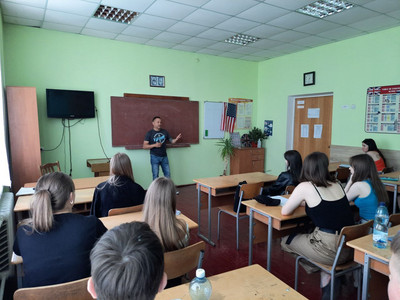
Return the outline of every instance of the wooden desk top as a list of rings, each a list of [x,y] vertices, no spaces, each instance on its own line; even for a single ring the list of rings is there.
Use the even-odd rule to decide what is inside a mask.
[[[307,299],[259,265],[255,264],[250,266],[245,267],[224,273],[208,277],[212,286],[212,294],[210,299],[241,299],[284,299],[288,300],[293,299]],[[156,300],[169,300],[173,299],[190,300],[189,289],[189,283],[167,289],[156,295]]]
[[[76,190],[83,189],[93,188],[95,187],[102,182],[107,181],[109,177],[110,176],[99,176],[101,177],[97,177],[81,178],[73,179],[74,185],[75,183],[75,188]],[[31,182],[33,183],[27,183],[23,186],[26,187],[34,187],[36,186],[36,182]]]
[[[365,236],[351,241],[346,243],[348,246],[353,248],[364,253],[367,253],[388,263],[391,257],[390,242],[389,243],[388,247],[384,249],[377,248],[373,246],[372,235],[372,234]],[[389,236],[392,236],[396,234],[400,229],[400,225],[399,225],[389,228],[388,233]]]
[[[226,176],[221,176],[205,178],[195,179],[193,181],[200,184],[210,187],[213,189],[227,188],[236,186],[240,182],[245,180],[247,183],[268,182],[272,182],[276,180],[277,176],[272,175],[261,172],[254,172],[248,173],[238,174]]]
[[[338,167],[342,164],[348,165],[350,163],[341,161],[339,162],[330,162],[328,168],[329,172],[332,173],[336,171]]]
[[[105,217],[100,218],[106,228],[109,229],[113,228],[122,224],[125,223],[136,221],[142,221],[142,211],[138,211],[140,212],[136,212],[118,215]],[[186,216],[182,214],[176,217],[182,219],[188,224],[189,228],[190,229],[194,229],[198,228],[198,224],[193,221]]]
[[[400,171],[395,171],[397,172],[392,172],[384,174],[383,174],[379,177],[383,177],[394,178],[399,179],[400,173]],[[382,180],[382,182],[390,184],[399,185],[400,185],[400,180],[394,181],[392,181]]]
[[[247,200],[242,202],[242,204],[246,205],[248,207],[252,208],[257,211],[265,214],[270,216],[274,219],[281,221],[285,221],[304,217],[306,216],[305,207],[302,206],[297,208],[292,215],[285,216],[281,214],[281,212],[282,206],[267,206],[263,204],[259,203],[255,200]]]
[[[94,188],[87,188],[85,189],[77,189],[75,192],[75,204],[79,204],[88,203],[92,202],[94,192]],[[18,197],[17,201],[14,208],[14,212],[28,211],[30,208],[30,203],[32,196],[33,195],[28,195],[26,196],[22,196]]]

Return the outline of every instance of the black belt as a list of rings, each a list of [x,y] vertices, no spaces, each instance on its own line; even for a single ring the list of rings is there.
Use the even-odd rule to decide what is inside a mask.
[[[340,232],[337,230],[324,228],[318,227],[318,230],[324,232],[332,234],[337,234]]]

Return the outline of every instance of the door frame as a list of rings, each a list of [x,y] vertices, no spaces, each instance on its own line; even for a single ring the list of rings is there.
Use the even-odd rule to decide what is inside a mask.
[[[288,96],[287,117],[287,124],[286,145],[286,150],[290,150],[293,149],[294,126],[295,109],[296,99],[299,98],[311,98],[323,96],[334,96],[334,92],[326,92],[324,93],[306,94],[298,95],[294,95]],[[333,113],[333,102],[332,104],[332,115]],[[332,116],[332,123],[333,121],[333,114]]]

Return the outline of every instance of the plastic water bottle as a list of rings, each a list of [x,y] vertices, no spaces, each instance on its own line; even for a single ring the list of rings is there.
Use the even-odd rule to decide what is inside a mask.
[[[373,230],[373,245],[378,248],[386,248],[388,243],[388,224],[389,216],[388,211],[384,203],[382,201],[376,211]]]
[[[204,269],[197,269],[196,272],[196,276],[191,282],[189,288],[189,293],[192,300],[206,300],[210,299],[212,290],[211,284],[207,278],[205,277],[205,273]]]

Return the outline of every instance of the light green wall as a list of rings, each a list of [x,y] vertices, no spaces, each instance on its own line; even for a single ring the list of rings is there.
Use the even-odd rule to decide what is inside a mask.
[[[284,168],[284,164],[282,155],[286,148],[288,96],[333,92],[332,145],[360,146],[363,139],[369,137],[375,139],[379,148],[396,150],[400,150],[400,134],[367,134],[364,130],[366,95],[367,88],[373,86],[400,84],[400,27],[391,29],[338,42],[259,63],[257,125],[262,126],[263,120],[274,120],[273,136],[266,141],[267,155],[266,169],[276,174]],[[303,87],[303,73],[316,70],[316,85]],[[343,109],[342,106],[356,104],[356,109]]]
[[[151,180],[151,172],[149,160],[149,152],[144,150],[126,150],[121,147],[111,147],[111,131],[110,96],[122,96],[123,92],[180,96],[186,96],[195,101],[200,101],[200,127],[201,133],[203,128],[203,101],[227,101],[229,97],[257,99],[257,63],[159,48],[35,28],[4,24],[5,69],[7,85],[34,86],[37,90],[41,146],[46,149],[55,147],[60,141],[62,130],[60,119],[47,119],[46,114],[45,88],[88,90],[95,90],[95,101],[99,112],[100,132],[107,156],[111,156],[117,152],[127,152],[132,161],[135,179],[146,188]],[[216,140],[204,141],[200,134],[200,144],[185,148],[168,150],[172,176],[176,184],[190,184],[194,178],[216,176],[222,173],[223,165],[215,145]],[[73,170],[72,174],[75,178],[93,176],[86,166],[86,159],[104,157],[99,142],[96,119],[87,119],[72,128],[72,154]],[[64,171],[69,172],[69,155],[64,153],[69,139],[57,151],[42,152],[42,162],[60,160]],[[166,89],[149,88],[149,74],[164,75],[166,79]]]

